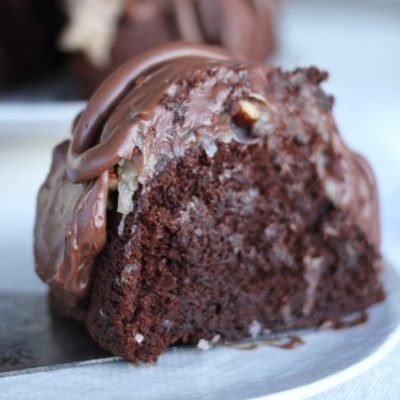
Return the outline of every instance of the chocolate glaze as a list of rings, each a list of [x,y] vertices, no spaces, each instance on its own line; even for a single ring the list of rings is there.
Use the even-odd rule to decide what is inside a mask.
[[[87,183],[74,184],[69,181],[66,175],[66,154],[70,143],[66,141],[56,147],[53,154],[53,163],[49,174],[38,195],[38,209],[35,227],[35,256],[37,273],[46,282],[57,288],[64,294],[64,300],[68,305],[73,305],[87,295],[92,268],[95,257],[102,249],[106,241],[105,227],[108,190],[108,173],[102,173],[94,181]]]
[[[141,55],[126,63],[105,81],[92,97],[76,124],[72,141],[69,152],[68,159],[67,173],[72,182],[86,181],[92,179],[102,172],[116,164],[123,158],[127,159],[131,158],[132,149],[127,142],[129,138],[126,131],[117,129],[112,132],[102,129],[107,119],[120,102],[123,103],[132,99],[123,99],[133,87],[136,79],[156,66],[160,68],[167,63],[181,58],[179,70],[175,64],[171,76],[166,77],[166,85],[170,84],[179,77],[186,68],[203,60],[229,60],[229,54],[219,49],[205,46],[187,44],[183,42],[179,44],[170,44],[158,49],[152,50]],[[160,86],[160,80],[155,80],[152,87],[148,88],[152,98],[146,99],[154,109],[165,88],[165,84]],[[144,107],[136,110],[136,115],[146,119],[150,119],[151,107]],[[133,109],[137,108],[133,102],[129,108]]]
[[[77,303],[87,296],[94,261],[106,242],[106,212],[108,192],[108,170],[124,159],[128,160],[140,154],[142,164],[138,183],[145,186],[151,177],[163,168],[165,158],[172,160],[181,157],[190,146],[203,146],[210,158],[216,150],[216,142],[228,143],[233,140],[245,144],[254,144],[262,140],[263,131],[252,139],[235,136],[236,128],[232,128],[232,119],[220,107],[229,96],[232,88],[223,80],[226,74],[238,75],[242,71],[250,76],[257,101],[266,102],[261,95],[265,93],[265,75],[274,72],[273,68],[261,65],[244,64],[235,60],[225,52],[211,47],[178,43],[156,49],[130,61],[114,73],[97,91],[75,124],[72,142],[65,142],[56,148],[50,173],[38,196],[38,210],[35,231],[35,245],[36,267],[41,278],[58,288],[58,292],[65,293],[65,301],[71,304]],[[316,149],[316,168],[330,198],[335,206],[347,210],[374,244],[379,244],[378,206],[374,179],[367,164],[361,157],[350,152],[340,138],[330,114],[316,115],[316,108],[311,101],[306,120],[299,119],[296,123],[321,124],[320,132],[328,132],[323,150]],[[165,132],[163,127],[172,125],[168,118],[176,118],[172,113],[166,113],[164,107],[158,107],[171,91],[176,90],[176,83],[183,79],[195,79],[196,70],[213,70],[204,84],[207,90],[195,91],[185,110],[184,122],[177,123],[174,132]],[[316,85],[326,77],[310,69],[308,74],[293,74],[293,81],[305,78]],[[338,165],[329,165],[327,151],[333,151],[336,155],[333,160],[341,159]],[[271,107],[269,117],[272,123],[280,111]],[[255,94],[243,92],[241,96],[248,98]],[[326,99],[322,98],[319,103],[326,104]]]

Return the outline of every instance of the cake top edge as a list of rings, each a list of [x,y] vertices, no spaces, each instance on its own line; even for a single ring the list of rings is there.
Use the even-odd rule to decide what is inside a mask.
[[[141,94],[134,91],[137,82],[145,80],[147,76],[154,81],[152,86],[145,89],[154,91],[151,95],[159,100],[173,83],[182,78],[190,78],[191,73],[195,73],[197,69],[203,69],[211,66],[232,68],[245,70],[250,68],[259,69],[266,72],[273,71],[281,71],[281,69],[262,64],[239,60],[227,51],[215,46],[196,44],[184,42],[175,42],[155,48],[133,58],[118,69],[101,85],[89,101],[85,109],[77,118],[74,124],[72,141],[68,153],[67,174],[69,179],[74,183],[88,181],[95,178],[121,161],[121,154],[126,138],[121,138],[119,145],[115,145],[115,139],[118,133],[115,129],[112,134],[113,138],[104,139],[104,126],[120,106],[130,96],[129,103],[131,109],[136,109],[138,114],[144,114],[146,110],[139,110],[139,105]],[[307,69],[296,69],[291,73],[305,76],[309,83],[318,85],[328,77],[328,73],[318,70],[315,66]],[[168,64],[172,64],[168,74],[160,73],[158,78],[154,78],[157,71],[164,69]],[[328,109],[332,106],[333,98],[326,95]],[[257,96],[264,97],[259,93],[253,93],[254,100]],[[109,145],[114,141],[114,146]]]

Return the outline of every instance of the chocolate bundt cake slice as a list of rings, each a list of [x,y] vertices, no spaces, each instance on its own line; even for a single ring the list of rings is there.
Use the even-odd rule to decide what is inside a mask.
[[[241,62],[214,48],[174,43],[154,50],[128,62],[101,86],[76,121],[72,139],[56,147],[50,172],[38,196],[35,247],[37,272],[50,286],[53,304],[60,312],[83,321],[91,335],[103,348],[132,361],[154,361],[168,347],[177,343],[196,344],[200,341],[235,341],[260,334],[265,330],[276,331],[299,327],[317,326],[327,320],[340,318],[353,311],[362,309],[385,298],[379,278],[381,269],[378,200],[373,174],[365,160],[348,149],[341,139],[332,116],[333,99],[321,90],[320,84],[328,76],[314,67],[287,72],[268,66]]]

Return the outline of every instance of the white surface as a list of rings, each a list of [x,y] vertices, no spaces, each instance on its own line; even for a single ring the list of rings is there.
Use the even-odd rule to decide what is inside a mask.
[[[85,102],[75,102],[31,103],[0,103],[0,137],[3,136],[7,137],[11,135],[22,141],[26,136],[40,136],[49,135],[50,137],[58,134],[67,137],[69,133],[71,122],[76,115],[83,109]],[[14,122],[19,120],[20,124]]]
[[[400,265],[400,50],[400,3],[340,1],[309,1],[293,0],[283,15],[283,50],[276,60],[285,67],[315,65],[329,70],[332,76],[325,88],[337,98],[335,113],[343,135],[351,146],[369,156],[377,175],[381,193],[384,254],[396,265]],[[2,189],[0,199],[0,249],[1,269],[0,290],[43,291],[44,287],[35,277],[33,272],[32,237],[35,193],[48,169],[51,149],[55,143],[69,134],[70,119],[82,104],[69,104],[66,109],[63,104],[50,106],[41,105],[32,109],[25,106],[0,107],[0,181]],[[10,378],[9,389],[13,395],[4,398],[28,398],[49,399],[62,392],[65,399],[96,398],[121,398],[116,390],[131,387],[130,398],[138,398],[131,366],[124,364],[114,364],[63,371],[55,371],[41,377],[42,387],[36,390],[29,384],[18,384]],[[400,346],[390,356],[362,376],[314,398],[319,400],[344,399],[349,400],[400,399]],[[195,375],[191,371],[189,381],[196,385],[196,376],[203,371],[208,354],[201,354],[196,358]],[[91,388],[81,389],[75,385],[79,377],[91,383]],[[237,394],[228,388],[223,397],[228,399]],[[7,381],[0,380],[0,399],[5,386]],[[16,127],[13,121],[15,117],[26,122]],[[276,370],[271,385],[280,379]],[[338,350],[335,356],[339,358],[346,352]],[[286,359],[289,370],[294,362]],[[166,388],[157,397],[163,399]],[[83,391],[78,394],[72,390]]]
[[[156,400],[161,398],[167,400],[218,400],[224,398],[234,400],[256,399],[271,400],[298,400],[323,391],[358,375],[372,366],[389,353],[400,340],[400,277],[397,271],[386,266],[385,279],[388,296],[386,301],[369,309],[369,322],[355,327],[336,331],[310,332],[300,334],[305,344],[295,349],[287,350],[268,346],[260,347],[256,350],[239,350],[234,348],[219,346],[206,352],[193,348],[173,349],[162,355],[155,366],[133,366],[124,361],[42,372],[32,374],[1,378],[0,383],[0,399],[26,400],[35,392],[35,398],[49,399],[56,394],[59,399],[86,400],[88,393],[92,399],[107,399],[111,397],[121,399],[134,398],[138,400]]]

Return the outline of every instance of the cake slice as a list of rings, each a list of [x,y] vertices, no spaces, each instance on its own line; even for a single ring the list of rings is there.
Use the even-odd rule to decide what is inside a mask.
[[[381,269],[378,198],[374,178],[366,160],[348,149],[340,137],[332,115],[333,99],[319,88],[328,75],[314,68],[286,72],[269,66],[239,62],[220,49],[179,43],[158,48],[128,62],[100,87],[76,121],[71,141],[64,142],[55,149],[51,170],[39,193],[35,234],[36,271],[50,286],[53,305],[60,312],[83,321],[92,337],[104,348],[131,361],[152,362],[172,344],[235,341],[269,331],[315,326],[365,308],[385,297],[379,278]]]

